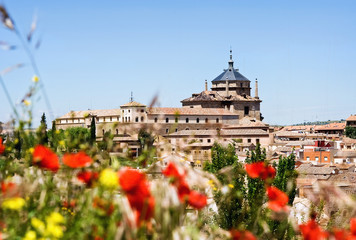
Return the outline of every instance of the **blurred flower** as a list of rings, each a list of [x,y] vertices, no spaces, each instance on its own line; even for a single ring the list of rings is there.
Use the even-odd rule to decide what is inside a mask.
[[[143,220],[147,221],[153,216],[155,204],[155,199],[151,195],[149,188],[148,182],[147,182],[145,174],[133,169],[129,168],[125,168],[119,172],[119,179],[120,185],[123,191],[124,191],[132,209],[135,210],[136,218],[138,224],[140,224]]]
[[[116,172],[115,173],[112,169],[106,168],[108,169],[104,169],[100,174],[99,179],[99,183],[104,187],[110,189],[116,188],[118,185],[118,176]]]
[[[93,161],[88,155],[83,152],[78,152],[80,153],[75,153],[65,154],[63,157],[63,163],[68,166],[72,168],[79,168],[86,167],[90,166]]]
[[[189,195],[188,202],[191,206],[197,209],[201,209],[207,205],[207,199],[206,195],[200,193],[196,191],[191,191]]]
[[[316,223],[315,219],[312,219],[307,222],[307,223],[299,225],[299,228],[301,232],[304,239],[305,240],[320,240],[327,239],[328,235],[327,232],[323,231],[321,227]]]
[[[251,232],[246,230],[244,231],[240,231],[233,229],[231,230],[230,231],[230,232],[232,240],[256,240],[256,238]]]
[[[110,202],[106,200],[102,199],[98,197],[94,197],[93,202],[93,206],[94,208],[98,208],[102,210],[106,213],[107,216],[110,216],[114,210],[114,205]]]
[[[273,179],[274,178],[276,174],[276,170],[271,166],[266,165],[264,162],[258,162],[254,163],[248,164],[245,165],[246,171],[250,178],[260,178],[263,180],[269,179],[269,178]]]
[[[9,192],[13,191],[15,189],[16,185],[15,183],[10,182],[4,183],[6,182],[1,182],[1,190],[3,195],[4,193],[4,195],[8,193]]]
[[[179,168],[174,164],[175,163],[169,162],[168,166],[161,172],[167,177],[171,177],[175,180],[173,181],[178,181],[182,180],[182,179],[185,175],[185,174],[181,169],[177,169]]]
[[[234,185],[232,184],[228,184],[228,188],[229,186],[232,190],[234,187]]]
[[[31,218],[31,224],[38,232],[43,233],[44,233],[45,229],[45,223],[39,219],[34,217],[35,218]]]
[[[52,212],[48,217],[47,215],[46,220],[47,224],[52,223],[50,224],[55,224],[64,223],[65,221],[64,217],[59,213],[57,212]]]
[[[33,163],[41,168],[47,169],[52,171],[55,172],[59,169],[59,161],[57,155],[48,148],[42,145],[37,145],[35,148],[33,155]]]
[[[18,210],[22,209],[25,204],[25,200],[23,198],[19,197],[12,197],[14,198],[9,198],[4,200],[2,203],[2,208],[12,210]]]
[[[48,236],[55,238],[59,238],[63,237],[63,230],[61,226],[56,224],[50,223],[48,223],[45,231],[45,235]]]
[[[65,146],[65,141],[64,140],[60,140],[59,143],[59,145],[64,146]]]
[[[3,154],[5,150],[5,145],[3,145],[3,140],[0,136],[0,154]]]
[[[33,82],[37,83],[39,81],[39,77],[36,75],[34,75],[32,79]]]
[[[207,198],[205,194],[201,194],[195,191],[191,191],[188,184],[187,183],[184,179],[185,175],[184,171],[180,170],[174,163],[170,162],[166,168],[161,172],[167,177],[172,177],[174,180],[172,184],[176,186],[177,190],[178,196],[181,202],[184,203],[187,201],[193,207],[197,209],[200,209],[206,206],[207,202]]]
[[[79,172],[77,175],[78,180],[84,183],[89,187],[91,187],[96,180],[98,179],[99,175],[99,173],[97,172],[85,171],[81,171],[83,172]]]
[[[36,238],[37,236],[35,231],[31,230],[29,231],[27,231],[23,239],[24,240],[35,240],[38,238]]]
[[[269,199],[268,206],[270,209],[277,212],[281,211],[285,211],[288,209],[286,205],[287,205],[289,199],[287,195],[284,192],[273,186],[267,188],[267,194]]]
[[[25,99],[26,100],[21,101],[27,106],[31,105],[31,102],[30,101]]]

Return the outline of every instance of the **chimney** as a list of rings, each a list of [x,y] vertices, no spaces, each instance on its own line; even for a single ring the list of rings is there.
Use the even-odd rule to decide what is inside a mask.
[[[258,92],[258,82],[256,77],[255,84],[255,98],[259,99]]]
[[[205,82],[205,91],[208,91],[208,84],[206,79]]]

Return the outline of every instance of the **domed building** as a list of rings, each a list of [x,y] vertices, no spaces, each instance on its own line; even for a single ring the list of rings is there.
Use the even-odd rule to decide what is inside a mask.
[[[262,120],[260,109],[260,105],[261,101],[258,96],[258,84],[256,78],[255,87],[255,96],[251,97],[251,86],[250,88],[251,81],[241,74],[238,69],[234,69],[234,62],[232,58],[232,52],[230,49],[230,59],[228,62],[228,68],[226,69],[212,81],[211,91],[208,91],[207,82],[205,84],[205,91],[195,94],[188,98],[181,101],[183,107],[194,108],[222,108],[238,115],[238,118],[249,117],[258,120]]]

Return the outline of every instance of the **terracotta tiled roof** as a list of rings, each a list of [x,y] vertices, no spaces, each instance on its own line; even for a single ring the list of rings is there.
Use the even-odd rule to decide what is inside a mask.
[[[219,130],[221,131],[213,130],[183,130],[169,134],[168,136],[216,136],[218,135],[222,137],[228,137],[246,135],[267,135],[269,134],[265,131],[261,129],[231,129],[227,130]]]
[[[130,102],[120,106],[121,107],[145,107],[146,105],[133,101],[131,102]]]
[[[341,150],[337,151],[334,155],[334,157],[347,157],[345,158],[350,157],[355,158],[356,156],[356,151],[352,150],[348,150],[342,151],[344,150]]]
[[[59,119],[78,118],[82,118],[87,117],[90,115],[99,116],[97,117],[106,116],[120,116],[121,110],[119,109],[109,109],[105,110],[94,110],[76,111],[72,111],[58,118]]]
[[[350,143],[348,144],[356,143],[356,139],[349,138],[347,137],[343,137],[342,142],[345,143]]]
[[[286,131],[308,131],[312,130],[315,126],[313,125],[303,125],[299,126],[286,126],[281,130]]]
[[[313,166],[309,164],[301,164],[296,170],[301,174],[311,175],[309,174],[317,175],[321,174],[323,175],[325,174],[330,175],[335,173],[335,169],[328,167],[317,166]]]
[[[352,115],[345,120],[347,121],[356,121],[356,115]]]
[[[240,119],[238,124],[233,125],[231,124],[228,125],[223,127],[225,129],[245,128],[248,127],[269,127],[269,125],[261,121],[257,120],[254,118],[249,117],[245,117],[241,119]]]
[[[332,123],[324,125],[320,125],[315,127],[315,130],[344,130],[345,128],[346,123],[344,122],[342,123]]]
[[[207,115],[218,116],[225,115],[230,116],[232,115],[237,116],[236,114],[222,108],[187,108],[189,107],[183,108],[166,108],[154,107],[148,109],[148,114],[167,115]]]

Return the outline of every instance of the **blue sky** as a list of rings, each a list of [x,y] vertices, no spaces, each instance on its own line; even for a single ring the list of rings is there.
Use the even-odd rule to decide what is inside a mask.
[[[33,38],[42,38],[42,45],[35,55],[53,110],[53,116],[58,117],[72,110],[116,108],[129,101],[131,90],[136,101],[146,104],[158,93],[161,107],[179,107],[181,100],[204,89],[204,79],[211,81],[227,67],[230,46],[232,46],[235,65],[250,80],[259,79],[259,94],[262,101],[261,110],[266,122],[272,124],[291,124],[307,121],[343,119],[356,112],[356,74],[355,70],[356,48],[356,2],[351,0],[332,1],[328,0],[270,1],[207,0],[203,1],[184,0],[176,1],[167,0],[93,1],[78,1],[2,0],[24,34],[28,32],[34,13],[39,17],[38,28]],[[22,48],[12,51],[0,51],[0,70],[17,63],[25,62],[25,67],[5,75],[4,79],[14,101],[18,102],[27,91],[33,72]],[[1,88],[0,95],[0,121],[9,120],[11,110]],[[10,31],[0,27],[0,40],[19,45],[18,41]],[[42,97],[34,106],[35,123],[42,113],[47,110]]]

